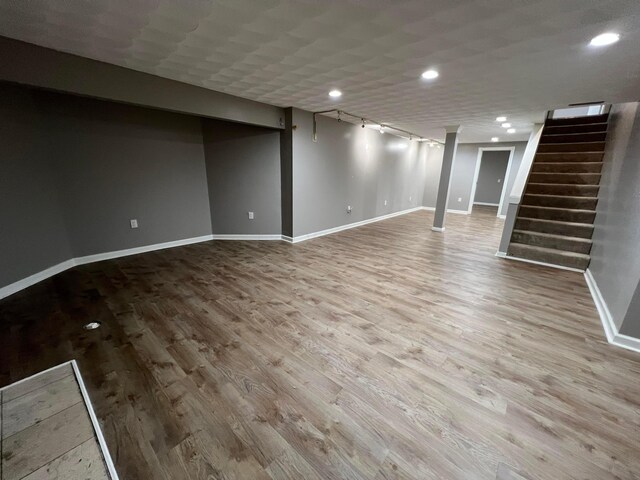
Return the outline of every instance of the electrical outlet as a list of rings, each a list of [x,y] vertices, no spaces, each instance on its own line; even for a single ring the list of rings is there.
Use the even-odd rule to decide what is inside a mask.
[[[412,201],[412,196],[409,196],[409,201]]]
[[[348,214],[349,212],[349,215],[352,211],[352,207],[349,205],[348,205],[346,210]]]
[[[457,201],[460,202],[462,201],[462,198],[460,197],[458,197]]]
[[[137,219],[131,219],[130,222],[130,226],[133,230],[134,229],[138,228],[138,223]]]
[[[384,202],[385,207],[386,205],[387,207],[387,203],[388,203],[386,199]]]
[[[254,212],[248,212],[248,218],[251,220],[255,219],[254,218]]]

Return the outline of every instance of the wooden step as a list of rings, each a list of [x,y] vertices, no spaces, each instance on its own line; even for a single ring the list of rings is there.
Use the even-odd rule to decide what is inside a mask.
[[[513,230],[511,242],[530,245],[585,254],[589,254],[592,246],[592,240],[578,237],[570,237],[554,234],[522,230]]]
[[[593,224],[568,222],[564,221],[519,217],[516,220],[514,229],[531,231],[545,233],[549,233],[571,237],[577,237],[591,239],[594,227]]]
[[[551,162],[555,163],[560,162],[602,162],[604,156],[604,152],[567,152],[545,153],[537,152],[534,159],[534,163]]]
[[[603,162],[541,162],[532,164],[532,172],[551,173],[600,173],[602,168]]]
[[[518,215],[523,217],[563,221],[579,223],[593,223],[595,218],[596,212],[592,210],[574,209],[561,208],[555,207],[539,206],[521,205],[519,211]]]
[[[532,172],[529,177],[529,181],[533,183],[552,184],[570,184],[593,185],[599,185],[601,174],[597,173],[548,173]]]
[[[590,261],[589,255],[573,252],[564,251],[536,246],[516,243],[511,243],[508,249],[508,255],[511,256],[540,262],[544,263],[572,268],[585,271],[588,266]]]
[[[522,205],[545,206],[550,207],[567,208],[591,210],[595,210],[597,205],[597,197],[564,196],[560,195],[536,194],[530,194],[528,193],[523,196]]]
[[[598,123],[608,123],[608,114],[597,115],[565,118],[551,119],[547,119],[544,126],[550,126],[581,125],[591,124]]]
[[[608,123],[596,123],[594,124],[570,125],[553,126],[549,126],[545,127],[543,131],[543,135],[550,134],[562,134],[581,133],[602,132],[606,132],[608,128]]]
[[[562,196],[572,196],[597,197],[599,189],[599,185],[566,184],[554,184],[529,182],[526,187],[526,194],[544,194]]]
[[[544,132],[540,140],[540,144],[561,143],[572,143],[595,142],[600,142],[605,141],[607,133],[605,132],[570,133],[553,134]]]
[[[538,146],[537,153],[582,152],[604,152],[605,146],[605,141],[600,141],[598,142],[566,143],[553,143],[539,144]]]

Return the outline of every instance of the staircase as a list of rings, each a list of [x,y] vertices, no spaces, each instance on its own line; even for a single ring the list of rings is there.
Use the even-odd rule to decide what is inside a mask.
[[[608,124],[608,114],[594,116],[552,119],[546,121],[517,216],[507,255],[540,262],[583,270],[589,265],[592,235]]]

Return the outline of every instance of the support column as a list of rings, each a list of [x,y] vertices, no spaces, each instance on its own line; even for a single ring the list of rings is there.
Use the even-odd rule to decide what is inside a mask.
[[[445,127],[446,131],[446,137],[439,184],[433,226],[432,231],[443,232],[445,229],[444,224],[450,188],[452,170],[458,143],[458,134],[461,129],[459,125]]]

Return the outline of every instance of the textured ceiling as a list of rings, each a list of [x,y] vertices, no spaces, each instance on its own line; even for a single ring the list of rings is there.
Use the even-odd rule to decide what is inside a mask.
[[[599,100],[614,102],[637,100],[640,95],[640,0],[254,0],[182,1],[137,0],[16,0],[0,0],[0,34],[32,43],[271,104],[317,110],[337,107],[430,136],[443,138],[443,125],[463,124],[463,141],[485,141],[495,134],[504,139],[526,139],[533,121],[541,120],[546,109],[580,102]],[[598,50],[587,46],[589,39],[605,31],[617,31],[623,36],[618,44]],[[493,120],[500,114],[507,115],[519,132],[509,137]],[[420,79],[421,72],[428,68],[438,68],[441,77],[431,83]],[[326,92],[337,87],[345,93],[339,101],[331,101]]]

